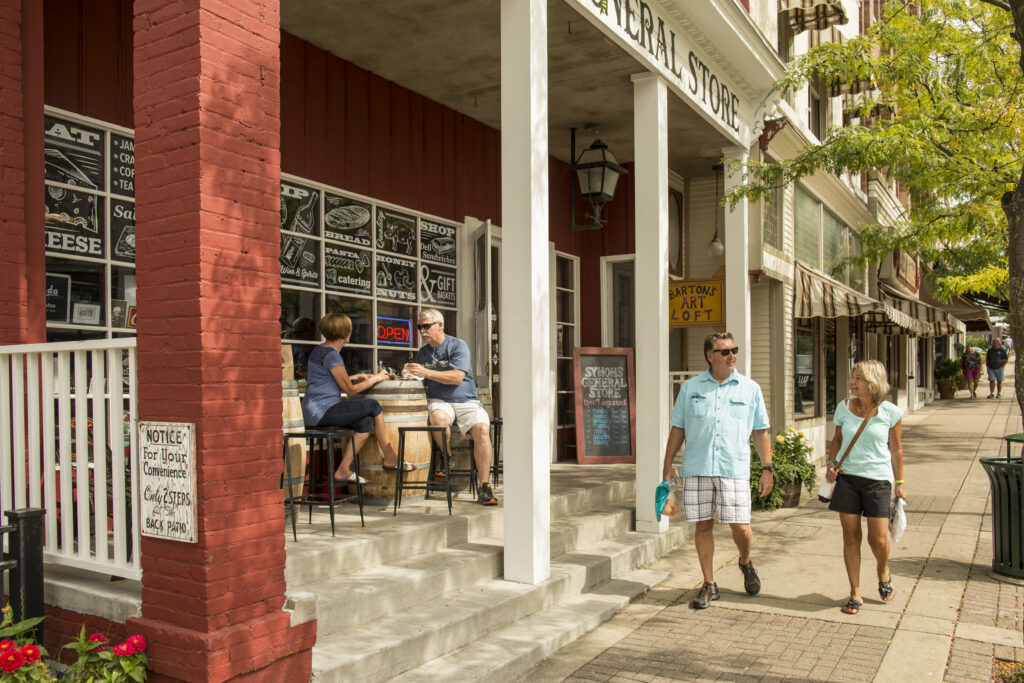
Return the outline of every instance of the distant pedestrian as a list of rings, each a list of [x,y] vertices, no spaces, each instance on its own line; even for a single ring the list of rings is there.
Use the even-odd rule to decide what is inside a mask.
[[[1001,397],[1001,390],[1004,379],[1004,368],[1008,360],[1008,353],[1006,349],[1002,347],[1001,342],[999,338],[993,338],[992,345],[988,350],[986,356],[986,364],[990,387],[989,399]]]
[[[694,541],[704,582],[691,606],[696,609],[705,609],[720,596],[713,573],[714,538],[713,531],[716,509],[719,521],[730,525],[733,539],[739,551],[739,567],[742,573],[746,592],[754,596],[761,590],[761,582],[750,558],[752,535],[750,524],[751,505],[750,470],[750,438],[753,433],[754,444],[762,463],[759,491],[762,497],[767,496],[774,486],[774,479],[768,417],[759,385],[736,371],[737,348],[731,333],[713,333],[705,339],[704,351],[709,370],[684,383],[677,397],[670,421],[671,426],[663,465],[663,479],[669,480],[677,477],[671,465],[676,452],[685,443],[679,475],[683,479],[685,520],[696,523]]]
[[[860,580],[862,532],[861,517],[866,517],[869,545],[875,558],[879,596],[884,601],[890,600],[894,594],[888,562],[890,551],[888,522],[891,495],[906,499],[906,492],[903,481],[902,412],[898,407],[884,399],[889,389],[885,367],[878,361],[870,360],[857,363],[852,372],[851,397],[838,406],[834,416],[835,432],[829,446],[826,480],[837,482],[828,509],[838,512],[843,534],[843,555],[850,586],[850,598],[840,609],[847,614],[857,614],[863,605]],[[840,468],[836,461],[840,452],[845,455]]]
[[[966,380],[967,388],[970,393],[970,398],[975,398],[980,376],[981,359],[980,355],[974,347],[969,346],[965,348],[961,361],[962,370]]]

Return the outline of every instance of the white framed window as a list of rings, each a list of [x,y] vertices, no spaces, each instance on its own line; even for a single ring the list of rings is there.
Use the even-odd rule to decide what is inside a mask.
[[[575,405],[573,363],[573,349],[580,345],[580,313],[579,304],[580,258],[571,254],[555,251],[554,260],[554,278],[552,292],[554,297],[556,398],[555,408],[557,456],[558,460],[575,459]]]

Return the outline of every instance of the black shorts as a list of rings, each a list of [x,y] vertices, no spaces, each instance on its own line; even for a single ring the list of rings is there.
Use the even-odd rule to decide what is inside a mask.
[[[890,482],[883,480],[875,480],[848,474],[840,473],[829,505],[830,510],[842,513],[856,514],[871,518],[884,518],[888,519],[889,515],[892,490]]]

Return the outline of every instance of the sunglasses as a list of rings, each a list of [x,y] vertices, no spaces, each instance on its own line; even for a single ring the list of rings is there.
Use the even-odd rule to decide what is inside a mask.
[[[419,324],[417,325],[417,329],[422,332],[427,330],[429,329],[434,325],[438,323],[436,321],[434,322],[423,324]]]
[[[712,350],[712,353],[718,353],[724,357],[728,357],[730,355],[738,355],[739,351],[739,347],[735,347],[731,348],[723,349],[718,349]]]

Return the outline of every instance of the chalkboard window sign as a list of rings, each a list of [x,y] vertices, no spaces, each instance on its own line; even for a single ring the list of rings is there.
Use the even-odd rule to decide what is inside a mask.
[[[452,266],[456,265],[456,229],[451,226],[432,222],[421,218],[420,225],[420,255],[422,259]]]
[[[320,240],[281,233],[280,275],[282,280],[299,284],[319,285]]]
[[[416,301],[416,265],[415,261],[404,259],[383,254],[377,254],[376,261],[376,290],[379,297],[404,301]]]
[[[573,362],[575,386],[575,407],[577,458],[578,463],[635,463],[636,423],[634,363],[633,349],[626,348],[576,347],[573,351]]]
[[[105,134],[102,130],[73,121],[46,115],[44,119],[44,158],[45,180],[100,191],[105,190],[104,176],[105,168]]]
[[[379,249],[407,256],[413,256],[415,252],[416,234],[416,221],[415,217],[378,207],[376,211],[375,223],[376,229],[376,247]]]
[[[71,279],[70,275],[51,273],[45,273],[46,291],[46,320],[51,322],[68,323],[70,316],[70,301]]]
[[[372,294],[373,277],[371,256],[370,252],[325,244],[325,285],[328,290],[359,294],[368,296]]]
[[[369,204],[331,193],[325,193],[324,218],[324,235],[329,239],[367,247],[371,246],[371,208]]]
[[[420,266],[421,301],[426,304],[434,305],[455,306],[457,302],[456,283],[456,271],[431,265],[424,262]]]

